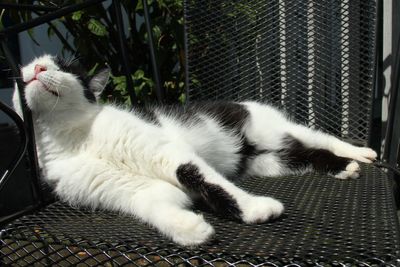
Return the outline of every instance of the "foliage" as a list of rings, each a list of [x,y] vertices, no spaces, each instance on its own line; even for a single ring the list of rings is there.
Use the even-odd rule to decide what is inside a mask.
[[[130,104],[126,83],[118,50],[115,14],[109,0],[105,2],[76,12],[49,23],[48,38],[58,38],[63,44],[62,54],[72,54],[79,57],[87,69],[93,73],[105,65],[109,66],[112,70],[110,87],[104,95],[104,100],[114,101],[120,103]],[[183,31],[183,0],[148,0],[148,4],[153,27],[153,34],[164,88],[166,92],[166,102],[184,101],[184,68]],[[125,43],[128,48],[128,58],[132,72],[131,76],[134,82],[134,90],[139,99],[140,103],[155,101],[155,84],[153,80],[147,34],[144,22],[144,13],[142,0],[121,0],[125,29]],[[42,12],[21,10],[10,14],[12,20],[16,23],[29,20],[34,16],[43,14]],[[80,3],[85,0],[39,0],[34,3],[49,6]],[[19,0],[10,2],[25,4],[34,2]],[[66,28],[66,35],[61,28]],[[30,32],[32,38],[35,42],[34,35]]]

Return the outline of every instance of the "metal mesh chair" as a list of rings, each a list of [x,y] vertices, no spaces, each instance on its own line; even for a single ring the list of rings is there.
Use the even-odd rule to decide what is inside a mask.
[[[255,177],[241,182],[241,186],[254,193],[274,196],[283,201],[286,207],[285,215],[275,221],[257,225],[247,225],[228,220],[210,212],[202,206],[195,206],[216,229],[216,237],[206,244],[194,249],[179,247],[159,235],[156,231],[132,218],[104,211],[90,211],[70,207],[64,203],[56,201],[2,225],[0,235],[0,263],[4,265],[27,266],[67,266],[71,265],[86,266],[233,266],[397,266],[400,262],[400,250],[399,229],[392,189],[393,181],[382,171],[372,165],[363,165],[361,179],[341,181],[322,175],[291,176],[278,179]],[[186,0],[185,5],[188,106],[192,101],[213,99],[250,100],[267,101],[280,106],[292,114],[294,119],[359,144],[367,144],[370,136],[372,92],[374,88],[377,12],[375,1],[294,1],[278,0],[222,1]]]

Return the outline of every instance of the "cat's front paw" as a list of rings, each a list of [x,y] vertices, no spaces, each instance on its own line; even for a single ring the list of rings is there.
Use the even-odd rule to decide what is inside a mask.
[[[261,223],[266,221],[272,219],[279,217],[284,211],[284,207],[282,203],[274,199],[269,197],[255,196],[251,196],[243,201],[240,205],[242,212],[242,220],[246,223],[252,224],[253,223]]]
[[[360,169],[361,171],[359,164],[355,161],[350,161],[349,164],[346,165],[345,169],[334,175],[335,178],[342,179],[354,178],[358,178],[360,174]]]
[[[178,222],[172,230],[172,235],[173,241],[181,245],[186,246],[195,246],[203,243],[209,240],[214,233],[215,232],[212,226],[205,221],[202,215],[198,215],[193,213],[194,214],[187,214],[183,217],[179,219],[180,218],[176,218]]]

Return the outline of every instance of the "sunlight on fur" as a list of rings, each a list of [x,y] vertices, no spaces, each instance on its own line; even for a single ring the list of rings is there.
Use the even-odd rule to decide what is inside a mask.
[[[55,193],[62,199],[72,204],[95,208],[99,207],[132,215],[156,228],[164,235],[181,245],[194,246],[212,239],[214,230],[201,214],[196,214],[190,209],[193,199],[199,199],[211,207],[215,213],[247,223],[261,223],[280,216],[284,211],[284,206],[280,201],[267,196],[256,196],[241,189],[233,183],[239,178],[249,179],[253,176],[279,176],[317,171],[340,179],[359,178],[360,167],[357,161],[371,163],[378,156],[371,148],[353,146],[329,135],[292,122],[279,110],[269,105],[255,102],[213,102],[193,104],[185,108],[178,106],[155,106],[129,111],[113,105],[101,105],[95,101],[106,85],[109,77],[109,70],[102,70],[90,79],[76,68],[78,61],[64,61],[48,54],[34,60],[21,69],[27,105],[32,111],[34,122],[39,162],[44,180],[54,186]],[[22,115],[17,89],[13,98],[15,109]]]

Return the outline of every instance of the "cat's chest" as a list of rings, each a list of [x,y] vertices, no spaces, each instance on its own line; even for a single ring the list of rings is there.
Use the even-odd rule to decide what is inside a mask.
[[[87,146],[87,133],[86,133],[80,129],[68,130],[60,130],[59,132],[55,132],[54,129],[49,130],[47,127],[43,127],[42,129],[38,130],[36,140],[38,152],[46,158],[50,160],[56,160],[60,158],[66,158],[77,155],[85,151]]]

